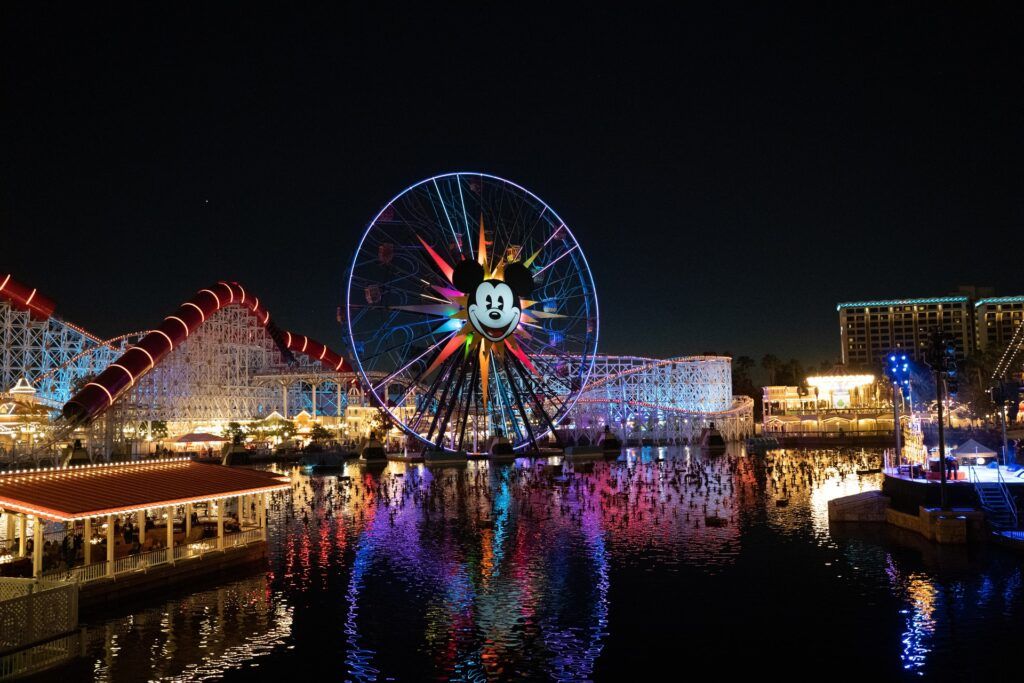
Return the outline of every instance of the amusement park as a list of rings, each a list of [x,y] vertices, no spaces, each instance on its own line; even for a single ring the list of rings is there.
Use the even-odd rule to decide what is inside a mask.
[[[603,354],[598,347],[599,317],[596,286],[581,245],[556,212],[535,195],[510,181],[481,173],[452,173],[425,179],[401,192],[374,217],[361,239],[348,272],[343,327],[330,345],[278,326],[260,301],[258,285],[221,281],[199,289],[171,314],[154,318],[153,327],[104,339],[59,316],[55,301],[6,272],[0,285],[5,398],[0,416],[0,451],[8,467],[55,466],[131,460],[169,452],[239,460],[310,457],[327,462],[346,457],[422,459],[512,456],[532,452],[596,453],[602,444],[667,445],[736,441],[753,434],[753,400],[733,395],[729,357],[685,356],[663,359]]]
[[[1012,87],[1024,14],[1011,6],[629,6],[335,3],[274,8],[228,2],[202,5],[3,4],[0,229],[0,681],[404,681],[662,681],[701,674],[731,679],[1013,680],[1024,627],[1024,289],[1020,288],[1019,113]]]

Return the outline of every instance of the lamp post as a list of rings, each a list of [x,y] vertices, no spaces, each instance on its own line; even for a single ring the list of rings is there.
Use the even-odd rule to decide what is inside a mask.
[[[936,385],[939,461],[940,465],[940,499],[942,509],[948,509],[948,503],[946,461],[943,406],[945,398],[946,382],[949,381],[949,390],[955,394],[957,385],[956,362],[956,350],[953,341],[945,337],[941,331],[937,330],[931,334],[931,343],[928,355],[928,362],[934,373]]]
[[[909,393],[910,387],[910,363],[906,354],[893,352],[889,354],[886,372],[891,381],[894,422],[894,429],[897,465],[901,458],[901,437],[900,414],[898,397]]]

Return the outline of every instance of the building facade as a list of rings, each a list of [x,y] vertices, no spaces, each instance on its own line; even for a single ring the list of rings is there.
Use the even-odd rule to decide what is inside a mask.
[[[1008,296],[979,299],[974,305],[975,329],[975,345],[978,350],[994,349],[1002,351],[1011,341],[1016,328],[1021,325],[1024,320],[1024,296]]]
[[[937,328],[954,340],[958,358],[962,359],[974,349],[973,313],[970,300],[966,295],[930,298],[906,299],[841,303],[837,305],[840,327],[842,363],[848,366],[875,367],[882,363],[886,354],[898,349],[907,351],[917,363],[923,362],[929,345],[930,336]]]

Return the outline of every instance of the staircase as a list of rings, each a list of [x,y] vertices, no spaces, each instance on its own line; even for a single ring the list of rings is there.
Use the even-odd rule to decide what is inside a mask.
[[[1014,502],[1002,477],[1001,472],[997,471],[998,481],[980,481],[974,472],[974,468],[970,466],[971,477],[981,505],[986,514],[986,518],[992,528],[999,531],[1018,528],[1018,513]]]

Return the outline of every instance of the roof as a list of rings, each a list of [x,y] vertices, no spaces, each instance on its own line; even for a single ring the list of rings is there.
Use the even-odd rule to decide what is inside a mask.
[[[993,297],[980,299],[975,302],[975,307],[986,305],[1001,304],[1024,303],[1024,296],[1005,296],[1003,297]]]
[[[996,452],[989,448],[972,439],[969,439],[956,448],[956,453],[959,455],[969,454],[983,456],[991,456],[996,455]]]
[[[212,434],[207,433],[191,432],[180,437],[175,442],[180,443],[217,442],[225,442],[229,440],[228,438]]]
[[[130,512],[152,508],[213,500],[238,495],[286,489],[290,486],[286,478],[270,472],[198,463],[184,459],[32,470],[0,474],[0,508],[39,516],[47,520],[62,521]]]
[[[940,297],[867,301],[841,303],[837,304],[837,311],[846,308],[874,307],[887,306],[910,305],[920,305],[954,303],[968,303],[968,297],[964,296],[950,296],[948,297]]]

